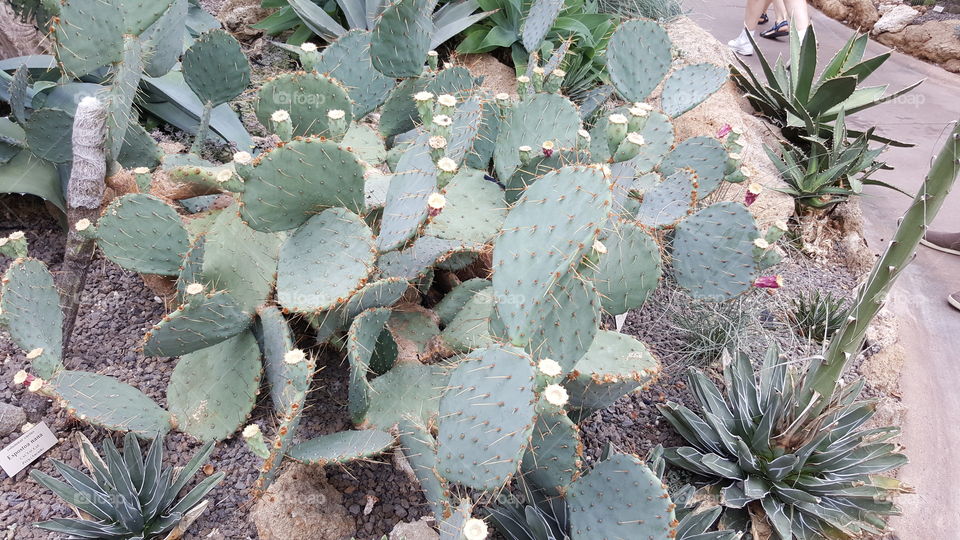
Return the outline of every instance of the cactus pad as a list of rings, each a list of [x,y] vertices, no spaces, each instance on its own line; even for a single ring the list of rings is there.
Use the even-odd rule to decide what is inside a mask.
[[[689,291],[696,298],[721,301],[729,299],[748,290],[755,280],[757,269],[753,253],[754,249],[753,241],[760,235],[753,217],[741,203],[724,202],[715,204],[701,210],[678,225],[674,237],[672,258],[678,284]]]
[[[170,414],[137,389],[113,378],[89,372],[62,370],[49,383],[54,392],[63,402],[66,410],[81,420],[107,429],[121,431],[131,431],[145,438],[152,438],[159,433],[163,435],[172,427]]]
[[[607,48],[607,69],[612,83],[623,98],[628,101],[635,102],[643,101],[659,84],[668,71],[672,60],[670,39],[665,29],[657,22],[650,20],[628,20],[621,24],[610,38]]]
[[[645,191],[641,202],[635,215],[636,220],[642,225],[653,228],[660,228],[671,227],[687,216],[692,210],[698,195],[697,184],[698,179],[691,169],[678,169],[660,183]]]
[[[599,331],[585,356],[578,361],[564,385],[568,391],[570,407],[581,409],[581,417],[610,406],[623,396],[650,382],[659,370],[659,364],[640,341],[630,336],[610,331]]]
[[[476,292],[466,303],[444,330],[441,335],[445,343],[456,352],[468,352],[476,348],[486,347],[494,344],[494,340],[489,331],[489,323],[494,307],[492,290],[488,287],[483,290]]]
[[[371,361],[379,339],[391,314],[391,310],[380,308],[374,308],[363,312],[352,321],[347,336],[347,355],[350,371],[350,378],[348,395],[350,416],[355,423],[360,423],[369,406],[369,387],[368,376],[371,372]]]
[[[308,359],[294,363],[286,362],[286,354],[295,348],[292,332],[279,309],[273,306],[267,306],[260,311],[256,331],[263,355],[265,371],[275,411],[280,414],[291,410],[293,404],[298,403],[302,395],[308,392],[313,370]]]
[[[721,87],[727,79],[728,73],[726,69],[707,63],[684,66],[671,74],[664,84],[661,101],[661,106],[664,112],[671,117],[676,117],[692,109],[704,101]]]
[[[278,234],[259,232],[244,225],[235,206],[231,206],[220,213],[205,234],[205,238],[202,271],[203,281],[209,284],[215,289],[228,291],[244,311],[252,312],[265,303],[272,291],[277,269],[277,259],[281,241]]]
[[[329,207],[341,206],[358,213],[365,209],[363,168],[352,153],[330,142],[313,139],[306,139],[291,142],[266,154],[245,178],[244,191],[241,195],[241,215],[248,226],[259,231],[273,232],[295,228],[303,224],[313,214]]]
[[[393,277],[400,277],[411,281],[424,276],[431,270],[433,265],[443,261],[447,258],[475,246],[469,245],[457,240],[449,240],[428,236],[421,236],[409,247],[401,251],[393,251],[382,255],[376,263],[384,276]]]
[[[365,428],[373,427],[381,429],[389,429],[396,424],[415,418],[417,422],[426,423],[433,421],[438,416],[440,399],[448,380],[449,374],[441,368],[435,365],[401,364],[371,381],[369,391],[369,406],[359,426]]]
[[[141,273],[175,276],[179,274],[181,260],[190,247],[188,235],[176,211],[162,200],[154,196],[142,194],[128,194],[114,200],[106,209],[96,225],[95,234],[98,246],[106,257],[121,267]]]
[[[438,316],[442,325],[449,325],[451,322],[475,294],[491,286],[491,282],[481,278],[473,278],[458,285],[444,296],[434,307],[434,311]]]
[[[556,148],[573,148],[577,141],[577,133],[580,128],[580,117],[576,106],[564,97],[557,94],[537,94],[514,105],[502,120],[493,156],[497,176],[502,179],[509,178],[522,166],[518,147],[526,145],[538,152],[545,140],[552,140]]]
[[[73,159],[71,138],[73,126],[73,116],[67,112],[56,108],[42,108],[32,113],[29,119],[23,127],[28,147],[36,156],[55,163],[66,163]]]
[[[629,160],[621,163],[627,164],[639,174],[653,170],[671,149],[675,140],[675,132],[674,127],[667,116],[657,111],[650,111],[643,128],[640,132],[644,139],[645,144],[641,146],[638,154]],[[597,162],[605,162],[611,157],[606,135],[608,117],[604,116],[598,119],[591,133],[592,136],[590,150],[593,160]],[[628,114],[626,108],[619,108],[611,112],[623,114]]]
[[[425,59],[430,48],[434,25],[432,17],[437,0],[397,0],[387,6],[380,15],[373,30],[370,42],[370,55],[375,68],[388,77],[396,78],[415,77],[423,71]]]
[[[437,459],[437,442],[429,431],[424,425],[409,421],[403,421],[398,427],[400,449],[410,464],[420,484],[421,489],[436,516],[442,516],[447,512],[450,505],[448,497],[447,488],[436,473]]]
[[[396,85],[396,81],[391,77],[385,76],[374,68],[370,54],[370,32],[358,30],[351,30],[326,47],[320,55],[320,59],[316,66],[316,70],[338,80],[347,90],[354,103],[354,116],[359,119],[375,109],[386,101],[387,97]]]
[[[437,190],[437,170],[431,158],[426,144],[415,144],[406,151],[398,163],[397,170],[390,182],[387,192],[376,248],[381,252],[391,251],[400,247],[414,236],[428,216],[427,198]]]
[[[348,128],[347,132],[340,143],[342,147],[351,151],[362,161],[372,165],[382,164],[386,161],[387,152],[383,138],[380,135],[374,128],[366,124],[360,124],[354,123]]]
[[[520,346],[526,345],[544,310],[553,300],[556,275],[563,274],[578,264],[582,256],[592,245],[599,231],[605,224],[611,203],[610,185],[598,169],[585,167],[565,167],[544,176],[530,187],[518,204],[510,210],[493,251],[494,291],[498,306],[498,312],[514,344]]]
[[[564,5],[563,0],[534,0],[529,8],[522,27],[522,43],[525,50],[532,52],[538,50],[545,36],[553,26]]]
[[[718,188],[725,176],[728,154],[720,142],[711,137],[702,136],[687,139],[678,144],[662,161],[659,168],[664,176],[671,175],[674,171],[685,168],[693,169],[697,176],[697,198],[702,200]]]
[[[586,353],[594,339],[601,321],[600,314],[601,308],[599,296],[590,281],[582,279],[573,272],[569,272],[559,279],[549,298],[545,299],[541,308],[534,313],[535,321],[527,348],[537,361],[546,358],[555,359],[567,372]],[[509,297],[506,304],[518,302]],[[504,308],[498,303],[498,309],[502,310],[511,308]]]
[[[446,204],[438,216],[432,217],[423,234],[449,239],[481,244],[490,241],[499,232],[507,212],[503,191],[495,183],[484,180],[485,172],[468,168],[464,168],[458,172],[445,188],[443,193],[446,198]]]
[[[182,69],[185,82],[197,95],[202,103],[215,107],[233,100],[245,90],[250,83],[250,64],[242,50],[239,42],[224,30],[215,29],[200,35],[182,56]]]
[[[233,296],[224,290],[210,294],[200,293],[191,297],[173,312],[166,316],[145,335],[143,351],[146,356],[177,356],[209,347],[234,336],[245,330],[249,325],[253,316],[253,311],[244,311]]]
[[[269,129],[272,125],[271,114],[282,109],[288,112],[292,123],[294,136],[330,136],[328,112],[332,110],[342,110],[345,114],[344,120],[348,125],[353,120],[352,103],[342,85],[335,80],[320,74],[300,72],[282,75],[267,82],[260,88],[255,113],[261,123]],[[313,155],[314,151],[306,150],[306,154]]]
[[[261,376],[260,350],[252,332],[245,332],[237,336],[205,349],[184,355],[177,364],[171,376],[167,391],[168,406],[177,423],[178,428],[203,441],[223,440],[228,437],[245,423],[254,406]]]
[[[507,203],[513,205],[522,195],[524,190],[546,173],[559,169],[566,165],[591,163],[591,156],[583,151],[559,149],[554,151],[550,157],[541,154],[533,156],[527,164],[520,167],[505,183],[505,196]]]
[[[286,308],[297,312],[314,313],[333,308],[347,301],[353,293],[362,287],[373,269],[375,259],[374,240],[370,229],[359,216],[343,208],[331,208],[313,217],[285,241],[280,251],[277,290],[278,301]]]
[[[622,222],[608,232],[602,241],[608,251],[604,254],[600,255],[596,270],[588,275],[600,295],[602,308],[611,315],[618,315],[642,306],[659,282],[662,272],[659,246],[652,236],[636,224],[629,222]]]
[[[674,537],[674,506],[660,478],[634,456],[615,455],[599,463],[588,473],[573,483],[567,493],[571,540],[589,540],[623,538],[663,540]]]
[[[15,344],[27,353],[40,349],[40,355],[31,361],[34,370],[40,378],[49,379],[62,368],[62,314],[60,306],[60,297],[51,274],[42,261],[27,258],[14,261],[3,275],[0,302],[0,325],[6,328]]]
[[[541,488],[555,494],[565,492],[568,486],[579,477],[582,464],[583,446],[581,442],[578,428],[561,409],[552,408],[541,411],[533,430],[531,444],[523,458],[522,468],[525,478]]]
[[[361,430],[340,432],[315,438],[296,445],[290,448],[288,456],[297,461],[308,464],[325,465],[329,463],[343,463],[358,459],[373,457],[386,451],[395,441],[394,437],[388,433],[377,430]]]
[[[534,370],[531,359],[524,351],[514,348],[492,347],[475,351],[459,363],[452,373],[447,390],[441,400],[438,433],[438,473],[447,480],[477,489],[490,490],[504,486],[518,469],[524,452],[527,447],[535,419]]]

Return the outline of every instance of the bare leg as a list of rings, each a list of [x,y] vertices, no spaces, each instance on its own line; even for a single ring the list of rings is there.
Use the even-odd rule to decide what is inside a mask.
[[[798,33],[802,38],[810,24],[809,14],[806,0],[784,0],[789,18],[793,27],[797,29]]]
[[[748,0],[745,11],[744,26],[749,32],[755,32],[760,15],[765,11],[770,2],[769,0]]]
[[[784,0],[771,0],[774,8],[775,16],[774,22],[780,22],[785,21],[789,19],[787,10],[784,4]]]

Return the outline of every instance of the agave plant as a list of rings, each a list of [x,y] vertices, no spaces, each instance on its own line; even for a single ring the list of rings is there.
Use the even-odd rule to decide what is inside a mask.
[[[79,539],[138,539],[142,540],[159,539],[172,540],[180,537],[189,526],[207,508],[208,502],[200,500],[224,478],[223,472],[206,477],[180,499],[176,498],[213,451],[212,443],[206,444],[181,470],[162,466],[162,437],[158,435],[151,443],[145,457],[141,453],[139,442],[131,432],[125,436],[123,450],[118,450],[110,438],[105,438],[103,445],[104,456],[100,456],[87,438],[78,432],[77,436],[82,461],[90,475],[56,460],[51,460],[66,482],[61,481],[39,471],[31,471],[30,475],[35,481],[54,492],[75,510],[79,518],[59,518],[38,523],[37,527]]]
[[[331,42],[353,29],[374,30],[379,15],[393,2],[386,0],[339,0],[327,2],[326,9],[311,0],[262,0],[261,4],[264,9],[280,8],[254,26],[270,35],[275,35],[288,30],[294,30],[286,43],[293,45],[300,45],[315,35],[324,41]],[[435,48],[487,16],[489,12],[476,12],[479,6],[478,0],[456,0],[446,3],[433,13],[434,28],[431,40],[431,48]]]
[[[804,377],[788,367],[774,346],[766,354],[757,379],[747,355],[741,353],[723,358],[726,396],[701,370],[690,370],[689,383],[703,414],[699,415],[683,405],[669,402],[659,410],[691,446],[665,449],[664,458],[670,463],[708,479],[709,485],[702,492],[714,495],[724,510],[721,523],[747,523],[764,517],[780,539],[850,538],[865,533],[880,533],[886,525],[882,517],[899,513],[890,496],[911,490],[896,479],[879,475],[905,464],[907,459],[890,440],[900,432],[896,427],[859,430],[875,413],[876,402],[856,400],[864,384],[862,380],[841,389],[820,415],[795,407]]]
[[[873,136],[874,127],[849,139],[843,110],[834,122],[832,140],[816,136],[803,136],[807,150],[788,142],[781,143],[782,156],[776,153],[767,146],[765,150],[787,185],[782,191],[794,197],[799,213],[806,208],[821,209],[831,207],[854,196],[862,194],[864,185],[878,185],[910,195],[890,184],[870,177],[879,170],[891,168],[877,159],[887,147],[870,148],[870,141]],[[823,127],[818,120],[814,126]]]
[[[848,115],[894,99],[918,86],[922,80],[890,94],[885,93],[889,85],[858,87],[890,57],[888,52],[863,61],[868,35],[853,35],[826,66],[817,75],[817,46],[815,33],[812,26],[801,40],[797,32],[792,30],[789,65],[779,57],[773,67],[754,42],[765,83],[748,65],[738,58],[739,68],[731,67],[734,81],[739,85],[754,108],[781,128],[786,138],[796,145],[807,145],[803,135],[812,134],[828,140],[833,138],[832,124],[844,111]],[[898,146],[911,146],[870,133],[870,139]],[[849,132],[853,136],[860,136],[858,132]]]
[[[844,300],[829,293],[824,294],[817,290],[792,300],[792,308],[787,315],[796,333],[801,336],[821,343],[829,340],[843,324],[847,316],[847,310]]]

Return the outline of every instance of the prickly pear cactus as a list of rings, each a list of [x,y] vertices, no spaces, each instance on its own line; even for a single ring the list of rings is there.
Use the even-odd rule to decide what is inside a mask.
[[[60,297],[54,284],[53,277],[41,261],[27,258],[14,261],[4,274],[0,294],[0,325],[8,331],[16,345],[26,352],[34,370],[41,378],[48,379],[62,368],[62,315],[60,307]]]

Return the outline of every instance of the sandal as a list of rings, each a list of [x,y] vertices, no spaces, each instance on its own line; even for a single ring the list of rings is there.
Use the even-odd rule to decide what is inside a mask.
[[[758,24],[765,24],[769,22],[769,18],[767,14],[763,13],[760,17],[758,21]]]
[[[790,36],[789,21],[780,21],[770,28],[760,33],[760,36],[769,39],[777,39],[782,37]]]

